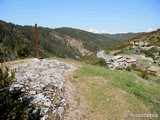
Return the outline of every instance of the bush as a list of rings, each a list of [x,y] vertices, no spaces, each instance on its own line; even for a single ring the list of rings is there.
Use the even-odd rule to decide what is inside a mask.
[[[114,57],[115,56],[119,54],[123,53],[122,49],[121,51],[114,53]]]
[[[40,113],[37,113],[37,110],[36,112],[31,114],[29,109],[29,111],[28,112],[28,108],[33,108],[33,105],[29,106],[30,99],[23,96],[20,89],[15,89],[17,90],[10,91],[9,88],[14,79],[15,73],[14,75],[15,71],[14,70],[10,71],[7,67],[5,68],[4,69],[1,65],[0,70],[0,120],[27,120],[27,119],[31,120],[35,120],[34,118],[32,119],[33,114],[36,114],[37,117],[35,117],[40,119]],[[21,96],[21,100],[19,99]],[[37,120],[39,119],[35,119]]]
[[[152,72],[150,72],[149,75],[154,76],[156,76],[156,74]]]
[[[109,51],[106,50],[105,53],[108,54],[109,54]]]
[[[144,72],[142,69],[138,75],[142,78],[143,78],[147,80],[149,78],[148,73],[148,71],[146,69]]]
[[[155,57],[153,53],[149,50],[141,50],[141,52],[145,54],[146,57],[150,57],[154,59],[155,59]]]
[[[16,48],[16,51],[18,55],[20,58],[24,58],[28,56],[29,54],[29,50],[27,46],[22,44],[17,44],[15,50]]]
[[[101,66],[106,66],[107,65],[105,60],[102,58],[98,58],[96,62],[93,64]]]
[[[97,58],[96,53],[93,54],[89,55],[88,55],[81,58],[80,61],[82,61],[88,64],[102,66],[107,66],[107,65],[106,61],[102,58]]]
[[[127,71],[131,71],[131,67],[127,67],[126,69]]]
[[[134,70],[138,67],[137,66],[136,64],[131,64],[131,66]]]

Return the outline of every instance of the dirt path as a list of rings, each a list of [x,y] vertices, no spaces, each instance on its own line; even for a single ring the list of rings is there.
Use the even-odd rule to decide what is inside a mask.
[[[86,102],[84,100],[80,93],[82,90],[83,89],[78,81],[74,76],[75,75],[70,74],[70,75],[66,77],[65,82],[65,98],[68,100],[69,104],[69,109],[66,111],[65,120],[89,120],[87,119],[88,111],[88,106]]]
[[[26,59],[28,60],[20,61],[15,61],[12,63],[7,63],[10,67],[15,68],[16,68],[15,80],[11,86],[9,90],[18,89],[16,88],[21,89],[21,90],[26,97],[32,97],[33,99],[30,104],[32,104],[36,105],[36,110],[41,109],[41,112],[40,112],[43,117],[42,116],[41,120],[51,119],[49,120],[80,120],[84,114],[79,109],[84,107],[79,104],[79,98],[77,93],[78,91],[78,84],[74,78],[70,75],[75,69],[76,68],[71,65],[60,62],[52,60],[48,60],[42,59],[44,60],[32,59]]]

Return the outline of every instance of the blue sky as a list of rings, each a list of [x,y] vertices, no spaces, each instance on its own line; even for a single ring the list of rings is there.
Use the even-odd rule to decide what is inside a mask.
[[[160,0],[0,0],[0,19],[9,22],[22,25],[33,25],[36,23],[41,26],[53,28],[64,27],[68,27],[77,28],[98,33],[103,32],[113,33],[132,32],[151,31],[160,28]]]

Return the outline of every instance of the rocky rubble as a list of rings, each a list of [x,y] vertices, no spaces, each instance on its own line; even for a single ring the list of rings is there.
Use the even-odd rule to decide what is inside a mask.
[[[17,88],[22,90],[20,91],[23,92],[25,97],[32,97],[33,99],[32,98],[30,105],[34,104],[35,105],[37,110],[40,109],[40,113],[42,116],[41,120],[51,119],[50,116],[55,119],[63,119],[63,115],[66,108],[67,108],[68,104],[67,100],[64,97],[64,78],[67,72],[72,71],[75,69],[73,66],[56,61],[43,59],[42,60],[36,59],[31,59],[31,62],[26,64],[22,64],[16,67],[15,81],[13,83],[10,88],[10,90],[17,89]]]

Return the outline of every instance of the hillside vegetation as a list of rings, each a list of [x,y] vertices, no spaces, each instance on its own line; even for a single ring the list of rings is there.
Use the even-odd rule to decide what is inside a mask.
[[[121,42],[127,40],[128,40],[141,35],[142,34],[144,33],[121,33],[113,34],[109,34],[105,33],[107,34],[100,34],[106,37],[108,37],[114,39],[115,39]]]
[[[41,57],[52,56],[56,56],[66,58],[71,58],[75,59],[98,50],[110,47],[118,43],[119,43],[119,41],[96,34],[76,29],[70,28],[63,28],[53,29],[49,28],[39,27],[38,31],[39,33],[39,43],[40,55]],[[7,23],[3,21],[0,21],[0,51],[1,57],[3,54],[3,59],[7,60],[11,60],[19,57],[22,58],[28,56],[35,56],[35,39],[34,26],[24,26],[16,25],[12,23]],[[17,52],[20,51],[22,52]]]
[[[91,51],[96,51],[104,48],[105,47],[109,47],[115,45],[113,44],[117,44],[118,40],[117,42],[115,39],[107,37],[101,36],[101,35],[88,32],[81,30],[70,28],[69,28],[63,27],[65,28],[61,28],[55,29],[55,31],[61,33],[62,35],[66,35],[76,39],[82,41],[83,44],[85,48],[86,48]]]
[[[160,29],[156,29],[158,30],[152,32],[146,33],[144,33],[129,40],[123,42],[119,44],[112,47],[111,50],[115,50],[125,48],[126,47],[134,45],[131,43],[135,42],[133,43],[140,42],[144,42],[149,44],[146,46],[160,46]]]

